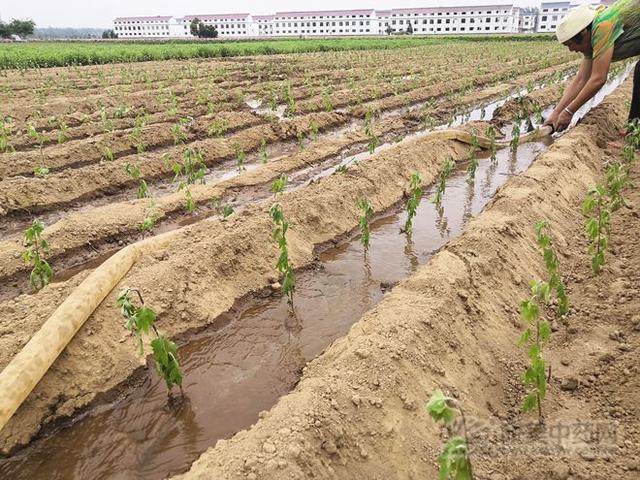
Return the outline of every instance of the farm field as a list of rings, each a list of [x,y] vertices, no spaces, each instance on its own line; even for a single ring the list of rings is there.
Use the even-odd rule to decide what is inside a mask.
[[[613,208],[606,261],[599,275],[592,273],[582,203],[593,184],[611,185],[610,168],[623,157],[607,145],[623,124],[630,93],[627,65],[617,66],[598,98],[579,112],[582,121],[559,137],[530,133],[531,141],[518,144],[559,98],[580,61],[560,45],[545,40],[425,41],[354,50],[239,56],[2,71],[0,85],[0,368],[5,368],[50,316],[73,316],[84,308],[90,316],[0,432],[0,478],[310,478],[435,478],[437,458],[448,435],[428,415],[425,405],[436,388],[454,397],[477,424],[470,437],[476,478],[634,478],[640,468],[634,354],[638,341],[637,263],[638,193],[626,185],[639,177],[632,144],[617,173],[626,203]],[[539,425],[537,411],[522,413],[527,352],[517,342],[527,323],[519,317],[520,301],[531,296],[529,281],[548,275],[534,226],[546,218],[570,301],[568,311],[559,313],[561,299],[539,308],[553,331],[545,352],[550,369],[544,423]],[[184,380],[175,380],[170,396],[152,357],[141,356],[136,337],[126,328],[118,298],[122,289],[135,289],[130,298],[155,310],[158,338],[175,342]],[[146,354],[157,348],[150,330],[140,343]],[[588,439],[570,432],[577,426],[600,429]],[[52,283],[42,280],[42,258],[53,270]],[[478,138],[494,136],[490,146]],[[415,201],[410,217],[404,206]],[[58,331],[49,340],[53,351]]]

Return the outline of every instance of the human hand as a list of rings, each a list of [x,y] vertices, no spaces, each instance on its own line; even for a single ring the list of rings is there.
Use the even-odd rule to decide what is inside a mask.
[[[554,125],[554,131],[563,131],[568,127],[571,122],[573,115],[571,114],[565,109],[557,116],[556,122]]]
[[[558,119],[558,114],[554,112],[552,112],[546,119],[543,124],[543,126],[545,126],[549,125],[554,127],[554,130]]]

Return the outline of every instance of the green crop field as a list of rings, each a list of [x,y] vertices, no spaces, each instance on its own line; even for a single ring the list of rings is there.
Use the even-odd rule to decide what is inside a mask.
[[[378,50],[404,48],[429,44],[438,44],[455,41],[459,42],[497,40],[539,40],[549,37],[544,35],[486,36],[446,37],[394,37],[319,39],[289,39],[245,41],[173,42],[152,43],[148,42],[42,42],[12,43],[0,45],[0,69],[53,67],[60,66],[83,65],[177,59],[246,56],[254,55],[357,50]]]

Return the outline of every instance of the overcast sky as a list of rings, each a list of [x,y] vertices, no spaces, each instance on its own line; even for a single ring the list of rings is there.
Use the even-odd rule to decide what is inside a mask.
[[[294,10],[319,10],[365,8],[383,9],[387,8],[467,5],[500,4],[511,3],[507,0],[448,0],[444,2],[432,0],[306,0],[302,2],[291,0],[272,0],[268,2],[252,0],[214,1],[208,0],[185,0],[180,2],[151,0],[114,0],[98,1],[76,0],[0,0],[0,18],[6,22],[14,18],[35,20],[37,26],[44,27],[50,26],[59,27],[111,27],[113,18],[120,16],[164,15],[179,16],[190,14],[229,13],[242,13],[263,14]],[[540,4],[535,0],[513,0],[514,5],[523,6]]]

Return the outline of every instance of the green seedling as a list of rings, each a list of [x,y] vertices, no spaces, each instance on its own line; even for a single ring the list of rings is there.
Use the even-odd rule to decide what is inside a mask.
[[[40,156],[42,157],[42,152],[43,146],[46,141],[46,137],[42,132],[38,132],[34,124],[30,123],[27,126],[27,136],[31,138],[35,141],[38,146]]]
[[[229,127],[229,123],[227,119],[221,118],[223,119],[217,119],[211,122],[208,129],[208,136],[213,137],[222,138],[227,132]]]
[[[292,116],[296,114],[297,108],[296,102],[292,92],[291,85],[290,83],[286,83],[283,90],[283,99],[287,105],[287,116]]]
[[[640,120],[636,119],[628,123],[626,127],[627,133],[625,140],[626,145],[632,146],[634,150],[640,149]]]
[[[286,175],[282,174],[281,176],[272,183],[271,190],[272,191],[276,197],[279,193],[282,193],[288,181],[288,179]]]
[[[337,166],[335,170],[335,173],[341,173],[343,174],[347,172],[348,171],[348,167],[346,164],[342,164],[342,165]]]
[[[67,135],[68,127],[64,121],[60,120],[58,120],[58,125],[57,142],[58,144],[62,144],[66,142],[67,138]]]
[[[297,134],[297,141],[298,147],[300,151],[303,151],[305,147],[304,140],[305,140],[305,136],[303,132],[302,131],[298,131]]]
[[[441,390],[437,389],[433,394],[426,407],[429,415],[437,422],[442,423],[448,427],[452,427],[459,412],[462,422],[464,436],[452,436],[446,443],[442,452],[438,458],[439,468],[439,480],[446,480],[450,479],[459,480],[473,480],[473,476],[467,432],[466,421],[463,410],[461,408],[458,401],[450,397],[446,397]]]
[[[161,334],[155,324],[157,320],[157,315],[152,309],[146,306],[139,290],[135,289],[127,289],[120,292],[117,299],[117,304],[126,322],[125,326],[136,338],[140,354],[144,355],[144,348],[143,335],[149,335],[152,330],[156,337],[150,342],[158,373],[165,381],[169,394],[174,385],[178,386],[183,395],[182,385],[183,375],[179,364],[176,345]],[[137,294],[141,306],[139,307],[134,304],[131,298],[132,293]]]
[[[234,213],[234,209],[229,205],[222,205],[220,198],[214,197],[211,202],[211,205],[215,211],[223,216],[223,219],[225,219],[229,216]]]
[[[605,174],[605,182],[607,195],[610,200],[610,211],[612,213],[620,209],[621,207],[627,205],[622,195],[622,191],[628,179],[629,175],[628,166],[622,161],[614,161],[608,165]]]
[[[520,121],[521,120],[517,119],[513,126],[512,133],[512,137],[510,143],[511,150],[515,153],[517,150],[519,145],[521,129],[520,125]]]
[[[540,220],[535,224],[536,239],[537,243],[543,252],[543,259],[549,275],[549,279],[548,283],[551,290],[555,291],[558,303],[556,312],[558,316],[565,315],[569,309],[569,304],[565,286],[559,272],[559,261],[550,235],[548,232],[549,228],[546,220]]]
[[[113,131],[114,129],[113,123],[108,117],[106,109],[104,106],[100,106],[99,110],[99,114],[102,122],[104,132],[109,133]]]
[[[467,171],[468,175],[467,182],[472,182],[475,180],[475,176],[478,165],[477,152],[480,148],[477,133],[474,129],[471,135],[471,140],[470,159]]]
[[[422,197],[423,191],[421,186],[422,180],[418,173],[414,173],[411,177],[409,189],[410,195],[406,205],[407,217],[403,230],[407,235],[411,235],[413,226],[412,221],[415,216]]]
[[[246,170],[245,163],[246,158],[246,154],[240,144],[236,142],[234,145],[234,148],[239,172]]]
[[[204,156],[201,149],[186,148],[183,152],[183,164],[174,164],[173,169],[176,174],[176,178],[174,180],[182,174],[187,184],[205,184],[205,180],[204,178],[207,172],[207,168],[204,160]]]
[[[175,146],[180,145],[186,143],[187,139],[188,139],[187,134],[185,123],[180,121],[170,127],[170,132],[172,136]]]
[[[425,129],[429,130],[433,128],[436,124],[436,122],[435,118],[431,115],[426,115],[423,120],[423,125]]]
[[[497,161],[497,157],[496,134],[496,130],[493,125],[489,125],[486,129],[485,133],[490,141],[490,145],[489,149],[491,162],[494,163]]]
[[[144,142],[142,135],[142,125],[137,125],[133,128],[129,137],[138,154],[140,154],[144,152],[146,148],[146,144]]]
[[[0,117],[0,153],[12,152],[14,149],[10,142],[11,135],[13,131],[14,127],[14,123],[11,117]]]
[[[260,145],[259,150],[259,156],[263,164],[266,164],[268,160],[267,145],[267,141],[263,138]]]
[[[527,348],[527,355],[531,365],[526,369],[523,379],[523,383],[528,389],[523,405],[523,411],[528,412],[537,406],[539,423],[544,422],[542,403],[546,396],[547,388],[547,373],[544,359],[542,355],[542,349],[549,341],[551,330],[549,322],[540,315],[541,306],[549,304],[551,286],[545,281],[531,281],[531,297],[520,304],[520,317],[527,322],[527,327],[520,337],[518,344]]]
[[[375,134],[373,127],[374,111],[370,109],[365,113],[365,124],[364,131],[366,136],[368,140],[368,150],[370,154],[374,154],[375,150],[379,144],[379,140]]]
[[[230,206],[228,205],[224,205],[226,206],[223,206],[221,212],[224,219],[225,217],[225,219],[234,213],[234,209]]]
[[[529,80],[527,84],[527,93],[529,94],[533,92],[534,88],[534,84],[532,80]]]
[[[146,181],[142,178],[139,166],[126,163],[123,168],[125,172],[129,175],[129,177],[138,182],[137,198],[140,199],[144,198],[151,197],[151,194],[148,188]]]
[[[366,254],[369,247],[370,241],[370,227],[369,223],[374,213],[373,209],[366,198],[361,198],[358,202],[357,206],[360,211],[359,226],[361,234],[360,242],[363,246]]]
[[[587,196],[582,206],[582,213],[588,217],[585,227],[589,243],[589,247],[588,251],[591,256],[591,261],[592,269],[595,274],[599,274],[605,262],[605,254],[609,243],[608,239],[610,231],[610,219],[611,215],[610,206],[605,193],[605,188],[599,185],[590,189]]]
[[[322,93],[322,99],[323,107],[326,112],[332,112],[334,109],[333,104],[331,100],[330,94],[326,91]]]
[[[544,119],[542,113],[542,108],[541,104],[537,101],[533,99],[532,104],[533,114],[534,118],[538,123],[542,123]]]
[[[49,168],[45,166],[38,166],[33,169],[34,176],[42,178],[46,177],[50,172]]]
[[[114,160],[114,156],[113,151],[111,147],[107,145],[103,145],[101,151],[101,156],[104,160],[108,161],[112,161]]]
[[[318,139],[319,133],[319,125],[315,122],[311,122],[311,126],[312,140],[315,141]]]
[[[117,118],[122,119],[126,117],[132,110],[130,107],[124,105],[120,105],[122,106],[117,107],[114,113],[114,117]]]
[[[165,169],[169,169],[172,161],[171,155],[168,153],[166,152],[161,155],[161,160],[163,161],[163,165]]]
[[[178,191],[184,191],[185,197],[185,207],[188,213],[192,213],[197,207],[197,206],[194,200],[188,182],[183,181],[178,184]]]
[[[138,224],[138,230],[143,233],[150,231],[155,227],[158,216],[157,207],[155,201],[151,198],[149,207],[146,213],[145,217],[142,222]]]
[[[441,205],[443,194],[444,196],[447,181],[455,169],[455,162],[451,158],[447,158],[444,162],[439,176],[436,193],[432,200],[437,206]]]
[[[291,308],[293,308],[293,296],[295,289],[295,280],[293,268],[288,255],[288,246],[286,236],[289,227],[289,223],[285,218],[281,204],[275,202],[270,209],[270,213],[274,226],[272,233],[272,238],[277,242],[280,252],[276,266],[277,270],[283,275],[282,284],[282,291],[284,295],[288,296],[288,302]]]
[[[34,220],[31,227],[25,230],[23,234],[25,250],[22,255],[23,260],[27,263],[33,266],[30,276],[30,282],[33,289],[37,291],[50,283],[53,277],[53,271],[48,263],[42,256],[49,251],[49,243],[41,237],[44,230],[44,223],[38,220]]]

